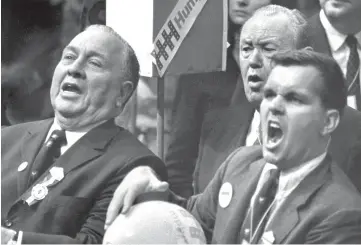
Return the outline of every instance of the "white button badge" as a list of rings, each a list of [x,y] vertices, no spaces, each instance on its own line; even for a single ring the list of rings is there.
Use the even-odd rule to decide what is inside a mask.
[[[233,193],[233,189],[231,184],[228,181],[221,186],[219,193],[219,204],[222,208],[226,208],[230,204],[232,197]]]

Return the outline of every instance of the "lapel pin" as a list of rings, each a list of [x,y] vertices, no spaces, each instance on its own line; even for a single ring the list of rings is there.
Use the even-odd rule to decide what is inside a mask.
[[[21,172],[27,168],[28,164],[28,162],[26,161],[22,162],[18,167],[18,172]]]
[[[50,172],[51,175],[55,180],[60,181],[64,178],[64,169],[60,167],[55,167],[51,168],[49,172]]]
[[[230,204],[232,197],[233,193],[233,189],[231,184],[228,182],[227,182],[223,184],[220,189],[218,199],[219,197],[219,204],[222,208],[226,208]]]
[[[275,242],[275,238],[273,232],[271,231],[266,231],[262,236],[261,240],[263,244],[273,244]]]

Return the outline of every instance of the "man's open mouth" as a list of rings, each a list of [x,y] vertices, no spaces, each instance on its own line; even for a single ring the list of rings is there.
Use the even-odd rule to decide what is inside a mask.
[[[81,92],[81,90],[79,86],[75,84],[71,83],[67,83],[67,82],[63,84],[61,89],[65,92],[70,92],[80,94]]]
[[[269,121],[267,127],[267,145],[274,147],[278,145],[281,141],[283,137],[283,131],[279,123],[274,121]]]
[[[248,81],[249,87],[253,90],[257,90],[257,91],[261,89],[263,86],[263,82],[262,78],[257,75],[249,75],[248,77]]]

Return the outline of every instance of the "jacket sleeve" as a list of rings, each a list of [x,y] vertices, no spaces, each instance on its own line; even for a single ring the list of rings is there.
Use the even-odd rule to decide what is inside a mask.
[[[71,237],[63,235],[54,235],[31,232],[23,232],[23,244],[76,244],[80,243],[89,244],[101,244],[105,232],[104,227],[107,209],[116,189],[129,171],[135,167],[143,165],[147,165],[153,168],[161,179],[166,180],[164,163],[160,159],[154,156],[150,156],[146,157],[142,157],[132,161],[125,167],[118,170],[108,182],[104,184],[104,187],[96,198],[93,206],[87,216],[80,230],[75,237]],[[75,219],[78,217],[72,217]]]
[[[350,168],[348,172],[348,176],[349,176],[352,182],[356,187],[361,194],[361,120],[356,131],[358,136],[353,146],[352,147],[351,152],[349,156],[349,161],[348,166],[349,164]]]
[[[201,225],[205,234],[208,243],[210,243],[212,238],[217,212],[218,206],[218,200],[219,192],[223,182],[224,177],[226,173],[228,165],[234,160],[234,156],[238,154],[239,149],[235,150],[222,164],[211,181],[206,188],[203,193],[193,196],[189,198],[186,205],[186,209],[192,214]]]
[[[305,243],[308,244],[312,243],[319,244],[361,244],[361,210],[359,209],[357,210],[341,210],[333,214],[315,227],[307,234]]]

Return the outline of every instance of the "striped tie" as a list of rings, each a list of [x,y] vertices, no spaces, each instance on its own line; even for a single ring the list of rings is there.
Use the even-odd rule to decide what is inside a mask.
[[[346,38],[346,42],[350,49],[350,53],[347,64],[347,72],[346,77],[348,89],[348,95],[354,97],[356,101],[356,109],[361,110],[361,102],[360,81],[360,61],[359,56],[357,50],[357,39],[353,36],[351,35]]]

